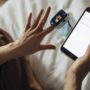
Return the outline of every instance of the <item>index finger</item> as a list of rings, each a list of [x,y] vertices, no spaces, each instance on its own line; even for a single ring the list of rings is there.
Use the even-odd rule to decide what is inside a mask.
[[[54,30],[54,26],[50,26],[45,30],[40,33],[41,38],[42,37],[44,37],[48,34]]]

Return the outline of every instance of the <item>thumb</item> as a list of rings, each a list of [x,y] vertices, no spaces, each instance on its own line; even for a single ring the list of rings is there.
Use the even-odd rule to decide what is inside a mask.
[[[90,45],[89,45],[84,55],[84,57],[87,57],[85,58],[90,59]]]
[[[40,50],[52,49],[56,49],[57,48],[53,45],[41,45],[40,48]]]

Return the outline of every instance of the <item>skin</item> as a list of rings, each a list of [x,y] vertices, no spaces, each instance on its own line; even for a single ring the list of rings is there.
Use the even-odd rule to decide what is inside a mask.
[[[51,49],[55,49],[55,46],[53,45],[41,45],[41,42],[46,35],[51,32],[54,28],[53,26],[50,26],[45,29],[43,29],[49,15],[51,9],[49,6],[44,14],[44,10],[42,9],[39,14],[37,18],[35,20],[33,24],[31,26],[31,21],[32,13],[30,13],[30,14],[27,25],[26,26],[25,32],[15,41],[11,43],[4,46],[0,47],[0,64],[2,64],[14,58],[19,58],[17,57],[25,56],[29,54],[30,55],[41,50]]]
[[[87,49],[85,54],[83,54],[85,55],[81,57],[76,60],[72,65],[68,71],[67,76],[65,81],[64,90],[81,90],[81,88],[82,82],[88,73],[89,73],[90,69],[90,44]]]
[[[12,58],[17,58],[23,56],[25,56],[29,54],[30,55],[41,50],[51,49],[55,49],[55,46],[53,45],[42,45],[40,44],[44,37],[54,29],[54,27],[52,26],[50,26],[45,29],[43,29],[44,26],[48,18],[51,8],[49,6],[45,12],[44,12],[43,8],[39,13],[33,24],[31,22],[32,17],[32,13],[31,12],[28,18],[24,33],[15,41],[14,42],[1,47],[0,48],[0,64],[2,64],[8,61],[14,59]],[[37,82],[33,76],[33,73],[31,68],[30,59],[27,57],[29,56],[27,56],[24,61],[24,63],[27,75],[29,85],[33,88],[33,87],[37,89],[42,90],[41,84],[40,86],[38,82]]]
[[[85,55],[77,59],[72,65],[68,71],[67,76],[65,81],[64,90],[81,90],[81,87],[83,79],[85,78],[88,73],[90,69],[90,64],[89,66],[90,62],[90,46],[88,46],[88,50],[87,48]],[[30,62],[26,61],[25,60],[27,69],[25,70],[29,70],[27,72],[29,76],[31,75],[30,70]],[[26,26],[27,28],[26,30],[28,30],[28,27],[30,28],[30,25],[29,27],[32,15],[31,13],[30,16],[28,20],[29,21]],[[43,11],[42,9],[38,16],[38,18],[40,18],[43,12]],[[31,28],[33,28],[37,25],[35,25]]]
[[[46,35],[51,32],[54,28],[53,26],[49,26],[48,28],[44,29],[43,28],[46,22],[50,12],[51,8],[49,6],[44,14],[43,15],[44,10],[41,10],[38,16],[32,25],[31,24],[31,20],[32,14],[31,12],[26,26],[25,31],[17,40],[11,43],[4,46],[0,47],[0,64],[2,64],[14,58],[17,58],[23,56],[30,55],[41,50],[51,49],[55,49],[55,46],[53,45],[41,45],[41,42]],[[83,79],[84,79],[90,70],[90,46],[89,46],[85,54],[85,55],[80,58],[77,59],[72,65],[68,71],[67,76],[65,81],[64,90],[81,90],[81,87]],[[31,73],[30,75],[30,70],[29,66],[28,61],[25,61],[28,74],[28,77],[30,77]]]

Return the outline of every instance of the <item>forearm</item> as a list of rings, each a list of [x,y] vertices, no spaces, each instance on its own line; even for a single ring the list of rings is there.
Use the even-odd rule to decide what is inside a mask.
[[[8,44],[4,46],[0,47],[0,64],[2,64],[14,58],[16,58],[20,56],[21,56],[20,53],[18,46],[19,45],[15,42]]]
[[[69,71],[71,72],[68,72],[67,76],[65,81],[64,90],[81,90],[81,85],[82,83],[80,79],[79,81],[79,79],[76,74],[76,73]]]

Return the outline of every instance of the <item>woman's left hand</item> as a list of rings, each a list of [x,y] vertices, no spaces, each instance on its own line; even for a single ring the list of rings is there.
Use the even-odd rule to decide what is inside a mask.
[[[49,6],[44,14],[43,13],[44,10],[42,9],[40,12],[38,16],[32,25],[31,24],[31,20],[32,14],[30,14],[27,25],[26,24],[26,29],[22,36],[21,35],[19,39],[18,37],[18,41],[17,39],[16,42],[18,46],[19,51],[22,52],[22,57],[23,55],[32,54],[38,51],[42,50],[51,49],[55,49],[55,46],[53,45],[41,45],[41,42],[46,35],[51,32],[54,28],[53,26],[50,26],[44,30],[45,29],[43,29],[49,15],[51,9]]]

